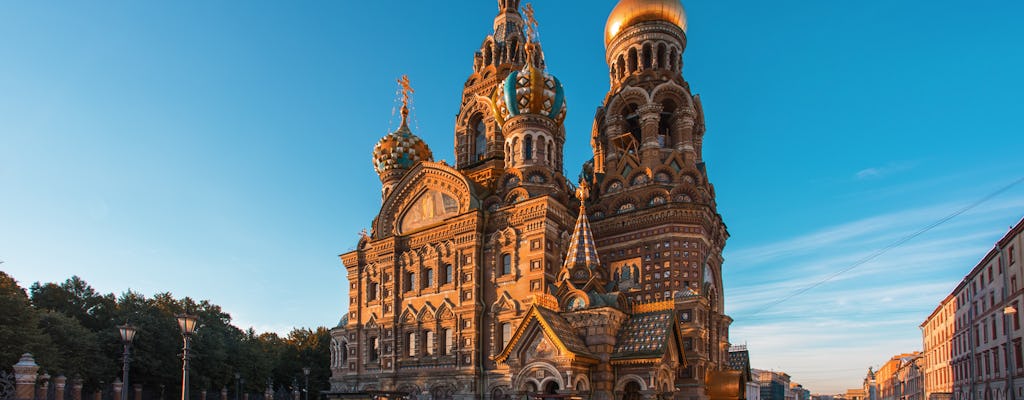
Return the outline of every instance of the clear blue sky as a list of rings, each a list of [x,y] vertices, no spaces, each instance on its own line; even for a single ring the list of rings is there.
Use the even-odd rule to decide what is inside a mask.
[[[76,273],[102,291],[174,292],[222,304],[239,325],[284,332],[295,326],[335,325],[349,297],[339,254],[350,250],[379,207],[379,183],[368,160],[374,143],[397,124],[394,79],[408,73],[416,90],[413,130],[429,142],[437,159],[452,160],[453,125],[461,88],[496,10],[494,0],[382,2],[9,2],[0,6],[0,253],[1,267],[26,286],[35,281],[61,281]],[[858,385],[865,369],[897,353],[921,348],[918,324],[1010,225],[1024,215],[1024,187],[1018,187],[863,267],[767,311],[754,313],[774,299],[803,287],[1023,175],[1024,41],[1024,4],[1017,1],[784,2],[687,0],[690,27],[684,74],[703,99],[708,120],[705,153],[721,212],[732,235],[726,250],[727,311],[735,318],[731,340],[750,345],[754,367],[786,370],[812,391],[833,392]],[[594,113],[608,87],[602,40],[605,18],[615,2],[538,0],[535,5],[549,68],[565,83],[568,105],[566,166],[573,176],[590,154],[588,135]]]

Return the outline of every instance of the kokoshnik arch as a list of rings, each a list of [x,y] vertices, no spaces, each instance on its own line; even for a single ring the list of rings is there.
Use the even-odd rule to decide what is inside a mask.
[[[407,126],[409,83],[403,79],[402,126],[381,139],[373,151],[373,165],[382,182],[382,208],[355,250],[340,256],[349,275],[350,309],[332,333],[331,398],[370,393],[405,393],[419,399],[518,399],[530,394],[571,395],[589,399],[671,398],[693,400],[740,397],[741,375],[727,366],[729,317],[723,313],[722,251],[728,237],[702,155],[705,127],[701,102],[682,75],[682,55],[687,43],[685,10],[677,0],[621,0],[610,14],[604,36],[611,88],[596,115],[591,135],[592,159],[585,163],[578,187],[562,175],[567,101],[561,83],[546,67],[542,46],[536,39],[532,8],[521,11],[519,0],[499,0],[493,30],[473,56],[473,72],[466,81],[455,128],[455,166],[434,161],[428,145]]]

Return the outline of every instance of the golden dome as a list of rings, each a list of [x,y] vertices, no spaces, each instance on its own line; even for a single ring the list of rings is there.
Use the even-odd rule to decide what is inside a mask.
[[[620,0],[609,16],[605,31],[605,45],[607,46],[618,33],[625,28],[640,22],[649,21],[663,21],[675,24],[685,32],[687,23],[685,11],[680,0]]]

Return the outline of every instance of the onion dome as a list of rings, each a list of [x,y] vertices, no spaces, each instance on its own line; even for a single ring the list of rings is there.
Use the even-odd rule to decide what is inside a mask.
[[[518,71],[512,70],[505,80],[499,83],[495,96],[495,112],[499,123],[503,124],[507,120],[521,114],[531,114],[540,115],[553,119],[557,124],[561,124],[565,118],[567,109],[562,85],[558,79],[544,70],[540,63],[539,49],[539,45],[532,43],[527,43],[526,48],[528,60],[525,67]]]
[[[408,86],[408,79],[403,76],[403,105],[401,111],[402,120],[401,125],[397,130],[383,137],[374,147],[372,159],[374,169],[383,180],[385,173],[392,170],[401,169],[406,170],[411,168],[421,161],[433,161],[432,152],[424,141],[412,133],[408,126],[408,116],[409,112],[408,105],[409,95],[412,91]]]
[[[624,29],[637,23],[649,21],[662,21],[674,24],[685,32],[687,27],[686,13],[680,0],[621,0],[612,11],[607,21],[605,31],[605,45],[607,46],[616,35]]]

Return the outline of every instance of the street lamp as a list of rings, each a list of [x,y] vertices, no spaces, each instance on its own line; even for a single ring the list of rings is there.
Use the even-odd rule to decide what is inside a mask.
[[[177,319],[183,338],[183,351],[182,355],[183,361],[182,390],[181,400],[189,400],[189,370],[190,350],[191,336],[195,333],[197,322],[197,316],[186,314],[178,314]]]
[[[128,396],[129,380],[130,348],[131,345],[137,332],[136,328],[126,323],[125,325],[118,326],[120,336],[124,346],[123,357],[123,377],[124,389],[121,393],[121,400],[127,400]]]
[[[1015,363],[1014,358],[1011,358],[1011,352],[1010,337],[1011,331],[1009,326],[1012,319],[1015,318],[1018,311],[1015,306],[1011,305],[1003,308],[1004,318],[1003,325],[1006,338],[1004,347],[1005,351],[1005,358],[1008,369],[1008,380],[1009,396],[1010,400],[1016,400],[1016,388],[1014,387]]]
[[[238,371],[234,375],[236,383],[236,385],[235,400],[239,400],[240,399],[241,383],[240,381],[241,375]]]
[[[305,391],[304,400],[309,400],[308,397],[309,386],[308,379],[309,381],[310,368],[308,367],[304,367],[303,370],[304,375],[305,379],[305,386],[304,393]]]

